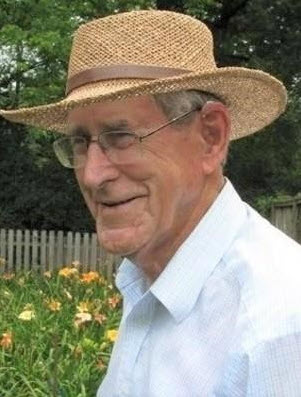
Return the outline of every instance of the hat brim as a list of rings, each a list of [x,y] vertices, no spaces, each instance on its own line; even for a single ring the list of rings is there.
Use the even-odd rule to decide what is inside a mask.
[[[279,80],[262,71],[235,67],[226,67],[207,73],[191,73],[176,77],[152,80],[125,80],[119,79],[89,84],[78,88],[63,100],[53,104],[15,110],[0,110],[2,116],[11,121],[63,133],[67,133],[67,121],[68,113],[71,109],[105,101],[123,100],[136,96],[179,91],[184,90],[199,90],[211,93],[222,99],[229,109],[231,120],[231,139],[237,139],[255,132],[267,126],[285,110],[287,99],[286,89]]]

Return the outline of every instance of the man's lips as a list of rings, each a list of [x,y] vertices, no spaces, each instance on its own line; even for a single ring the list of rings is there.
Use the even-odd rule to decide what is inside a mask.
[[[128,204],[139,198],[145,197],[143,196],[133,196],[135,197],[125,198],[127,199],[110,200],[100,201],[100,204],[105,208],[112,208],[120,206],[126,204]]]

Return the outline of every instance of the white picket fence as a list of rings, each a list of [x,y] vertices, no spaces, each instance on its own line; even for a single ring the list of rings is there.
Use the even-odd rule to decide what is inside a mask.
[[[0,272],[15,272],[21,270],[31,270],[43,272],[69,266],[75,261],[80,262],[80,266],[82,271],[96,270],[101,272],[110,279],[112,279],[112,275],[120,259],[111,254],[106,253],[104,249],[99,246],[96,233],[91,234],[87,233],[55,231],[22,230],[0,229],[0,258],[5,259],[5,264],[0,267]]]

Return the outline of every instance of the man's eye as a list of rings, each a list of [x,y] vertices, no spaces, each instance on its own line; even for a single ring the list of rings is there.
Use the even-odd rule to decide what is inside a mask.
[[[85,137],[79,136],[74,136],[70,138],[70,141],[73,151],[79,152],[85,150],[86,150],[87,146],[87,140]]]
[[[104,147],[108,148],[125,149],[134,143],[135,139],[135,135],[133,133],[120,131],[113,131],[111,132],[106,132],[100,135],[100,139],[104,146]]]

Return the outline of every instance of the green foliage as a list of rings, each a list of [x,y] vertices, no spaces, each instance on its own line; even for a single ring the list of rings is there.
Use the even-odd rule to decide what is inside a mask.
[[[271,196],[257,196],[254,201],[254,205],[261,214],[263,216],[268,219],[272,218],[271,217],[271,213],[272,205],[275,201],[275,197]]]
[[[59,397],[67,396],[90,397],[95,396],[97,388],[104,376],[111,352],[112,342],[107,331],[117,329],[120,319],[120,298],[112,287],[103,278],[85,284],[79,277],[64,277],[54,273],[50,278],[26,273],[10,278],[9,274],[0,279],[0,383],[1,397],[21,396],[26,397],[42,396]],[[85,322],[78,314],[84,312],[90,316],[90,320]],[[11,336],[11,345],[3,334]]]

